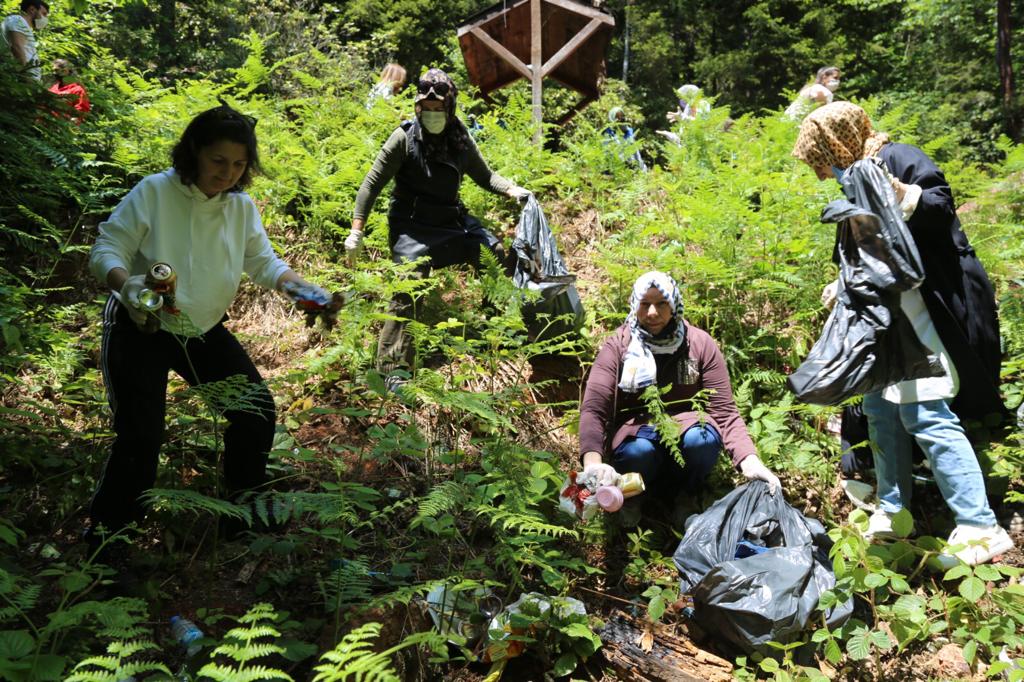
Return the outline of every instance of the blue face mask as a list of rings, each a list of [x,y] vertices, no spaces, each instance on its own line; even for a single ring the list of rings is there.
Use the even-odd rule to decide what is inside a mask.
[[[845,170],[833,165],[831,169],[837,181],[841,183],[843,177],[845,173]]]

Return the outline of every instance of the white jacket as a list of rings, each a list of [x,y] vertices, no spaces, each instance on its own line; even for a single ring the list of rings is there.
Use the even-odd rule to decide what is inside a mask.
[[[184,186],[173,169],[145,177],[133,188],[99,227],[99,234],[91,252],[90,269],[101,282],[106,283],[107,274],[115,267],[124,268],[131,275],[145,274],[156,261],[171,264],[177,275],[176,305],[182,312],[177,316],[161,311],[162,328],[178,334],[197,335],[206,332],[220,321],[236,295],[243,271],[263,287],[273,289],[288,266],[275,254],[263,227],[258,210],[248,194],[223,192],[210,199],[193,185]]]

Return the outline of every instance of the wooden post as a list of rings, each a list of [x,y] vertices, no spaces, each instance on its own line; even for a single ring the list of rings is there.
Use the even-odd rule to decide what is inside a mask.
[[[542,140],[542,119],[543,115],[542,104],[543,57],[542,44],[542,0],[531,0],[531,51],[532,95],[533,120],[535,125],[534,140],[535,144],[540,144]]]

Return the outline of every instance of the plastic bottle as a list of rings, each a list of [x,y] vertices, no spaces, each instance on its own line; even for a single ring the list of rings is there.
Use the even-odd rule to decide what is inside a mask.
[[[617,511],[622,507],[624,500],[623,491],[617,486],[600,486],[596,492],[596,499],[599,506],[606,512],[613,512]]]
[[[201,645],[198,643],[204,636],[203,632],[192,622],[179,616],[174,616],[170,618],[171,631],[174,638],[186,651],[186,656],[191,657],[200,651]]]

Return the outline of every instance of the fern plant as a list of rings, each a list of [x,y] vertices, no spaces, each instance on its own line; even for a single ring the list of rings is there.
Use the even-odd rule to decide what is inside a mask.
[[[277,640],[282,634],[273,626],[277,618],[274,607],[267,603],[258,603],[250,608],[238,621],[239,625],[226,632],[222,641],[212,652],[212,657],[220,656],[231,661],[227,663],[212,662],[205,665],[198,671],[198,678],[216,680],[220,682],[248,682],[258,680],[274,680],[293,681],[292,676],[270,665],[256,663],[256,661],[284,653],[284,648],[266,640]]]

